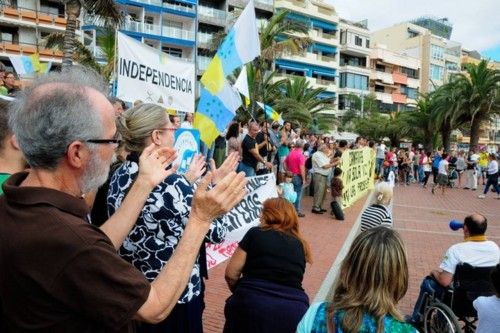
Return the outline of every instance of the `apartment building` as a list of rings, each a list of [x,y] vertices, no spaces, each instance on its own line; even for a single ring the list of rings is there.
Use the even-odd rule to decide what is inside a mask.
[[[10,69],[13,69],[8,56],[25,55],[32,55],[38,52],[41,61],[47,62],[51,61],[55,66],[62,61],[62,51],[48,49],[43,46],[42,40],[50,34],[56,32],[64,32],[66,25],[65,10],[64,5],[56,1],[40,0],[11,0],[9,1],[4,1],[0,9],[0,61]],[[80,30],[77,30],[77,35],[81,34]]]
[[[461,44],[445,37],[451,35],[451,26],[448,21],[441,19],[437,19],[430,17],[425,17],[409,22],[402,23],[376,31],[371,34],[371,40],[375,43],[386,45],[387,49],[399,52],[403,52],[413,57],[421,59],[421,65],[420,86],[421,92],[426,93],[432,91],[437,87],[447,82],[451,74],[460,72]],[[436,35],[433,31],[440,34]],[[438,28],[443,25],[442,29]]]
[[[211,47],[213,43],[213,39],[215,35],[225,32],[232,24],[236,17],[235,13],[243,8],[248,4],[248,0],[200,0],[198,4],[198,29],[197,38],[198,66],[197,68],[199,77],[202,74],[210,62],[215,52]],[[273,14],[273,0],[254,0],[254,4],[256,12],[256,16],[259,26],[265,25]]]
[[[353,94],[362,98],[368,94],[369,85],[369,81],[371,73],[369,57],[370,55],[370,33],[368,29],[366,21],[358,22],[352,22],[344,19],[340,19],[340,36],[339,45],[340,49],[339,64],[338,104],[338,115],[341,116],[349,106],[349,95]]]
[[[172,56],[193,62],[195,58],[196,46],[196,12],[197,0],[116,0],[115,2],[119,5],[125,17],[124,22],[118,30],[148,45]],[[94,19],[90,17],[86,16],[82,28],[84,32],[84,42],[94,53],[97,58],[102,60],[102,53],[97,42],[97,37],[99,30]]]
[[[313,42],[311,46],[301,54],[294,55],[290,54],[285,54],[280,58],[275,60],[275,69],[283,76],[292,77],[296,76],[305,77],[310,82],[313,87],[321,87],[327,89],[320,97],[326,98],[333,97],[337,98],[337,79],[339,64],[338,48],[339,42],[339,36],[338,32],[339,18],[333,6],[320,0],[274,0],[275,11],[286,9],[290,11],[288,18],[302,22],[310,26],[309,36]],[[332,113],[336,112],[336,104],[327,112]]]
[[[420,59],[404,54],[387,49],[384,45],[375,44],[370,55],[370,66],[371,70],[370,81],[370,92],[375,94],[379,107],[379,111],[385,113],[412,111],[416,109],[416,102],[420,87],[420,81],[421,64]]]

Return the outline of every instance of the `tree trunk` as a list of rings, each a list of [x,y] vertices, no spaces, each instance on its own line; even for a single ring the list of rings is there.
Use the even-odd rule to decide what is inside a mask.
[[[480,133],[481,123],[481,117],[480,117],[476,114],[472,121],[470,129],[470,148],[474,148],[478,146]]]
[[[79,15],[80,17],[81,6],[80,2],[74,0],[66,3],[67,24],[64,36],[63,52],[62,69],[72,66],[73,61],[74,47],[75,33],[77,26]]]
[[[449,126],[443,126],[440,131],[441,132],[442,142],[444,150],[444,151],[449,152],[450,148],[450,144],[451,130]]]

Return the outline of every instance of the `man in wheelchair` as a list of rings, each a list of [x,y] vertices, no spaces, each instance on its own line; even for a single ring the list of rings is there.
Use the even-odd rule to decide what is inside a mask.
[[[420,288],[420,293],[415,305],[412,316],[407,320],[417,327],[421,326],[423,315],[426,294],[432,295],[436,298],[443,299],[448,288],[451,287],[453,279],[457,266],[466,263],[475,268],[496,266],[500,260],[500,250],[498,246],[495,242],[487,240],[485,234],[487,227],[487,218],[480,214],[473,214],[466,217],[464,221],[463,231],[464,235],[464,242],[458,243],[451,246],[447,251],[440,265],[438,270],[433,270],[423,281]]]

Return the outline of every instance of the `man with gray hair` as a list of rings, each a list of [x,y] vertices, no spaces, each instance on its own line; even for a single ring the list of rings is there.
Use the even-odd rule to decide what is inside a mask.
[[[227,175],[211,190],[206,190],[212,178],[211,173],[203,179],[194,195],[190,217],[181,240],[175,252],[156,279],[150,284],[140,272],[120,258],[116,252],[134,224],[151,190],[167,176],[175,172],[175,168],[165,169],[176,158],[173,149],[157,149],[152,145],[146,148],[140,159],[139,174],[119,210],[99,228],[88,223],[88,209],[82,197],[85,193],[96,190],[106,179],[113,154],[120,140],[116,135],[115,114],[112,105],[102,93],[108,89],[105,83],[96,73],[83,69],[73,68],[61,73],[52,73],[37,81],[27,90],[20,93],[12,108],[10,123],[22,151],[31,167],[31,171],[18,173],[9,178],[4,185],[4,196],[0,197],[0,292],[6,325],[9,331],[56,332],[130,332],[133,328],[133,319],[156,323],[167,317],[186,285],[202,242],[212,220],[232,208],[245,194],[245,180],[243,175],[227,169]]]
[[[312,213],[318,214],[322,214],[327,211],[321,207],[323,206],[327,186],[327,181],[328,177],[331,172],[332,168],[338,164],[338,159],[331,159],[328,155],[329,149],[327,144],[322,144],[318,147],[318,151],[312,155],[312,164],[314,172],[313,176],[314,186],[314,197],[313,202]]]

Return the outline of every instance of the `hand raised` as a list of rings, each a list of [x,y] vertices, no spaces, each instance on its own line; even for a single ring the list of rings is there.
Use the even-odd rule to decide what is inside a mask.
[[[219,182],[230,172],[235,171],[238,165],[239,161],[239,152],[232,152],[225,160],[221,166],[217,170],[214,159],[210,159],[210,168],[213,174],[212,179],[213,184],[217,184]]]
[[[185,176],[190,183],[193,184],[198,178],[202,176],[206,169],[205,157],[201,154],[196,154],[193,158],[188,170],[185,175]]]
[[[207,190],[210,183],[213,179],[213,173],[209,172],[202,180],[194,194],[191,213],[190,217],[197,221],[204,223],[211,223],[216,218],[226,213],[230,210],[244,198],[247,192],[245,187],[247,182],[244,173],[238,173],[231,171],[224,176],[216,186],[209,190]]]
[[[152,188],[159,184],[161,182],[167,177],[172,174],[177,170],[177,165],[167,170],[166,167],[172,163],[176,159],[177,155],[175,149],[166,147],[162,148],[157,148],[153,143],[151,145],[145,148],[139,159],[139,174],[137,179],[145,182]]]

